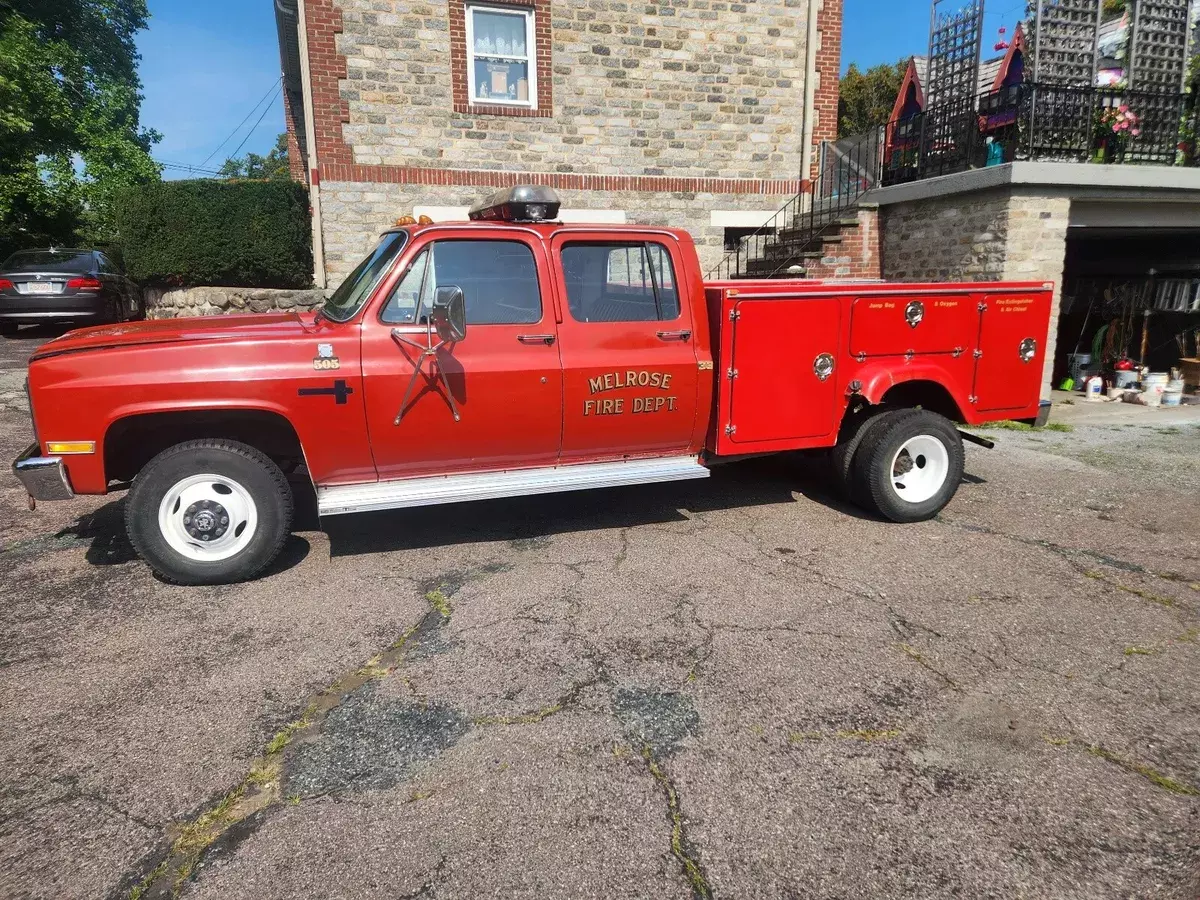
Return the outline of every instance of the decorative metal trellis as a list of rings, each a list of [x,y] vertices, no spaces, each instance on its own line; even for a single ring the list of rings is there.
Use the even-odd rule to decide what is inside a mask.
[[[1098,59],[1098,39],[1102,5],[1100,0],[1036,0],[1036,12],[1033,18],[1033,81],[1038,83],[1091,88],[1095,84]]]
[[[1189,0],[1139,0],[1134,5],[1134,16],[1129,55],[1128,86],[1143,91],[1175,92],[1180,90],[1184,78],[1189,27]]]
[[[977,90],[984,8],[984,0],[971,0],[956,11],[947,11],[940,5],[950,0],[934,0],[932,5],[928,68],[925,97],[927,114],[923,118],[920,146],[923,159],[955,154],[967,143],[966,138],[975,126],[974,100]]]
[[[933,0],[932,17],[925,94],[927,106],[941,105],[950,99],[971,95],[976,92],[982,36],[983,0],[972,0],[957,11],[945,12],[938,7],[948,0]]]

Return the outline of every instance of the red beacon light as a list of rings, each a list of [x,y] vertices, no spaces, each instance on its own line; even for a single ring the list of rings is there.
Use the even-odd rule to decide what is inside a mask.
[[[529,185],[519,185],[514,187],[498,191],[472,205],[468,213],[469,220],[476,221],[540,222],[556,220],[561,204],[555,192],[547,186]]]

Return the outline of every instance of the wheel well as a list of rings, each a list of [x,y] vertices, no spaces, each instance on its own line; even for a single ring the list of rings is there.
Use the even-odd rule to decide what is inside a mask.
[[[896,384],[885,393],[881,399],[881,404],[894,408],[922,408],[939,414],[955,422],[961,423],[965,421],[957,404],[947,389],[939,383],[926,380],[914,380]]]
[[[206,438],[221,438],[237,441],[256,448],[276,462],[286,472],[296,464],[303,462],[303,453],[298,435],[289,421],[279,414],[260,410],[195,410],[141,414],[120,419],[109,427],[104,440],[104,459],[106,478],[110,481],[130,481],[159,452],[184,441]]]
[[[960,424],[965,421],[958,406],[947,389],[937,382],[926,380],[913,380],[894,385],[881,397],[879,404],[872,404],[864,397],[856,395],[846,409],[839,434],[839,442],[855,433],[867,419],[880,412],[890,409],[916,408],[927,409]]]

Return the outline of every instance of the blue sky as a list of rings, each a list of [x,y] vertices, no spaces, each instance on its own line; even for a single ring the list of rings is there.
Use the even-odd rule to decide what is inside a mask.
[[[863,68],[884,62],[892,62],[927,52],[930,22],[930,4],[925,0],[845,0],[842,63],[843,70],[853,61]],[[983,55],[985,59],[1000,54],[993,49],[998,39],[998,26],[1005,25],[1009,40],[1026,7],[1026,0],[990,0],[986,3],[983,37]],[[949,10],[955,10],[966,4],[960,0],[943,0],[942,6]]]
[[[280,67],[272,0],[150,0],[151,23],[137,40],[142,54],[141,72],[145,96],[142,111],[143,124],[160,130],[164,137],[153,153],[159,161],[216,169],[246,139],[238,155],[253,151],[265,155],[284,128],[282,100],[277,97],[249,115],[278,82]],[[925,52],[928,43],[929,7],[927,0],[845,0],[845,23],[843,37],[843,69],[853,61],[864,67]],[[993,55],[997,25],[1005,24],[1011,32],[1026,0],[991,0],[984,30],[984,56]],[[188,177],[189,173],[176,167],[163,171],[167,178]],[[218,146],[233,133],[233,139],[218,151]],[[265,115],[256,129],[251,129],[265,109]]]
[[[215,169],[236,149],[264,110],[261,106],[226,146],[213,153],[281,77],[272,0],[148,0],[151,16],[148,29],[139,35],[138,44],[142,57],[140,70],[145,97],[141,117],[144,125],[161,131],[164,139],[151,152],[160,161],[198,165],[213,154],[204,167]],[[238,155],[251,151],[265,155],[285,127],[282,100],[276,97]],[[168,168],[163,171],[166,178],[188,177],[188,172]]]

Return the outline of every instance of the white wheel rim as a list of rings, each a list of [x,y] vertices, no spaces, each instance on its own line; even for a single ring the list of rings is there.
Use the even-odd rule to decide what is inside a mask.
[[[249,492],[240,484],[224,476],[212,474],[198,474],[180,480],[167,491],[160,504],[158,522],[161,534],[172,549],[186,558],[199,561],[214,562],[227,559],[244,550],[255,534],[257,526],[257,508]]]
[[[945,484],[949,471],[949,453],[943,442],[932,435],[918,435],[905,442],[892,459],[890,470],[892,488],[896,496],[906,502],[916,504],[923,503],[936,495]]]

